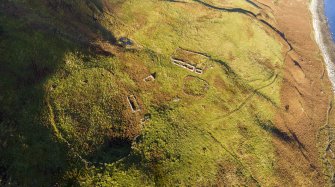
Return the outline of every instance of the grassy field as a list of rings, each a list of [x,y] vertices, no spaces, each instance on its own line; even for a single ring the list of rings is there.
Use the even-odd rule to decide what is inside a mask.
[[[57,14],[50,10],[50,4],[15,1],[8,4],[33,8],[32,10],[22,8],[22,13],[28,16],[17,19],[1,13],[0,55],[2,59],[0,66],[0,105],[1,138],[0,169],[0,182],[32,186],[69,185],[92,186],[192,186],[232,185],[271,186],[281,184],[275,165],[275,151],[271,143],[273,136],[285,140],[285,135],[273,126],[274,114],[280,104],[279,92],[282,80],[281,75],[284,58],[281,44],[272,37],[257,20],[242,14],[223,12],[209,8],[195,1],[176,2],[149,0],[110,1],[102,3],[67,3],[59,8],[64,12]],[[170,58],[176,55],[204,69],[203,74],[197,74],[173,64]],[[258,8],[245,1],[228,1],[222,4],[218,1],[205,1],[217,6],[240,7],[257,12]],[[111,43],[114,47],[110,55],[104,55],[98,50],[91,50],[91,45],[102,41]],[[116,45],[114,40],[121,37],[130,38],[135,44],[127,49]],[[136,98],[141,111],[135,113],[131,111],[127,98],[132,95]],[[150,74],[155,74],[155,80],[146,82],[142,80]],[[49,28],[48,22],[60,29],[54,34]],[[63,21],[75,12],[71,20]],[[83,18],[98,17],[89,21]],[[188,55],[190,51],[198,54]]]

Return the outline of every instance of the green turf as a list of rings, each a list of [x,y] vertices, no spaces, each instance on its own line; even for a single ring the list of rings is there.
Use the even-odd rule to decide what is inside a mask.
[[[62,186],[71,185],[94,186],[209,186],[228,183],[237,185],[248,184],[269,186],[280,184],[274,167],[275,153],[271,140],[277,131],[271,125],[276,107],[280,103],[281,69],[283,64],[282,45],[266,32],[258,21],[244,15],[213,10],[193,1],[183,3],[149,0],[139,1],[131,0],[127,1],[111,1],[111,14],[101,13],[98,26],[94,22],[82,23],[89,28],[80,35],[88,37],[92,33],[99,32],[98,38],[128,37],[139,46],[133,50],[121,49],[113,52],[115,56],[104,56],[88,49],[66,25],[73,22],[81,26],[79,17],[62,24],[62,18],[68,18],[65,11],[49,19],[68,35],[60,34],[52,35],[51,30],[43,29],[32,32],[26,19],[19,20],[0,15],[4,34],[0,35],[1,76],[0,83],[1,90],[0,99],[2,120],[0,128],[5,129],[0,135],[3,140],[0,163],[14,184],[25,186],[50,186],[57,183]],[[169,58],[181,48],[206,54],[200,58],[206,71],[199,75],[174,65]],[[40,25],[47,24],[37,12],[50,11],[43,4],[28,4],[35,9],[29,18],[33,24],[35,17]],[[126,97],[130,95],[135,95],[141,108],[140,112],[132,113]],[[74,9],[86,17],[94,10],[84,3]],[[230,1],[231,5],[257,11],[254,7],[244,1]],[[155,81],[148,82],[142,80],[151,73],[156,73]],[[140,122],[146,113],[150,117],[144,124]],[[98,4],[95,11],[106,8]],[[90,42],[94,43],[97,38],[92,37]],[[29,6],[16,1],[17,5]],[[207,1],[216,4],[220,2]]]

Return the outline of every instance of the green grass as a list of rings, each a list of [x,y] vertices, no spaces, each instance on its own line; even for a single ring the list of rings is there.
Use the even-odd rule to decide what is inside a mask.
[[[270,123],[274,118],[276,106],[280,104],[279,90],[281,85],[280,71],[283,64],[282,45],[265,31],[257,21],[242,15],[212,10],[192,1],[184,4],[164,1],[110,1],[114,9],[113,16],[105,15],[100,20],[104,29],[113,32],[117,37],[126,36],[132,39],[141,47],[135,50],[114,50],[115,56],[108,57],[91,53],[76,41],[59,36],[51,37],[50,32],[42,31],[31,33],[27,24],[4,16],[0,18],[4,23],[5,36],[0,35],[0,53],[4,61],[0,66],[3,71],[0,85],[6,92],[1,93],[0,102],[3,107],[0,111],[6,120],[1,122],[1,127],[7,130],[0,135],[8,143],[1,154],[0,164],[18,185],[49,186],[57,182],[61,185],[104,186],[194,186],[215,185],[221,183],[239,184],[243,183],[268,186],[281,184],[273,164],[276,160],[274,147],[271,143],[275,129],[260,125],[259,119]],[[212,57],[205,60],[206,68],[204,74],[198,75],[172,64],[170,58],[180,47],[207,54]],[[136,95],[142,110],[138,113],[132,113],[126,99],[127,95]],[[243,1],[230,2],[232,6],[238,6],[255,9]],[[156,79],[150,83],[142,80],[151,73],[156,73]],[[141,125],[140,121],[147,112],[151,114],[150,120]],[[92,11],[83,4],[75,11],[86,12]],[[62,22],[54,17],[55,23]],[[66,28],[66,24],[60,28]],[[13,138],[8,135],[14,134]]]
[[[193,96],[201,96],[206,94],[208,89],[209,89],[209,86],[207,82],[203,80],[198,78],[198,77],[189,76],[184,79],[184,83],[183,87],[184,87],[183,89],[185,93],[190,95]]]

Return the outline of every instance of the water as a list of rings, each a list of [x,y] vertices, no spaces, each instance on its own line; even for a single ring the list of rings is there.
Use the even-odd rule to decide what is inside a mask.
[[[325,0],[325,13],[328,19],[328,21],[330,28],[330,32],[331,30],[333,40],[335,41],[335,0]]]

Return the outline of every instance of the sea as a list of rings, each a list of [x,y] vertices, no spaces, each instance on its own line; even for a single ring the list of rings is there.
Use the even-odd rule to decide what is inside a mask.
[[[335,43],[335,0],[324,0],[325,4],[325,14],[328,20],[329,28],[330,26],[330,31],[332,35],[333,40]]]

